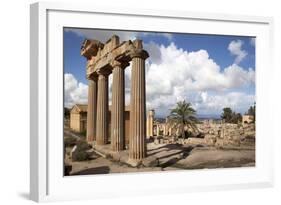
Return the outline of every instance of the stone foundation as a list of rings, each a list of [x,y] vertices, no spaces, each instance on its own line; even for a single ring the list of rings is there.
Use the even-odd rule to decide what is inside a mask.
[[[158,160],[156,157],[152,156],[138,160],[131,160],[129,157],[129,150],[125,150],[119,151],[118,152],[112,151],[110,143],[106,145],[93,145],[93,149],[95,153],[105,158],[107,158],[120,163],[126,164],[132,167],[142,167],[140,166],[147,167],[154,167],[158,166]]]

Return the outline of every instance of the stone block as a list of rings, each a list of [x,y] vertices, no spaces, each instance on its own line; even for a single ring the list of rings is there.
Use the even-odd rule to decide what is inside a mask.
[[[218,147],[223,147],[224,145],[224,140],[222,139],[217,139],[215,143],[215,146]]]
[[[120,162],[125,163],[128,161],[129,155],[127,151],[122,151],[120,154]]]
[[[201,138],[189,138],[185,141],[188,143],[193,144],[205,144],[205,139]]]
[[[120,154],[121,153],[116,152],[112,152],[111,155],[112,159],[117,162],[119,162],[121,157]]]
[[[159,140],[157,139],[155,139],[154,142],[154,144],[157,144],[155,145],[159,144]]]
[[[142,160],[142,162],[143,166],[148,167],[154,167],[158,166],[159,162],[159,161],[155,156],[151,156],[149,157],[148,157]]]
[[[128,159],[126,163],[127,164],[130,166],[135,167],[137,167],[141,165],[142,163],[142,161],[141,160],[129,159]]]

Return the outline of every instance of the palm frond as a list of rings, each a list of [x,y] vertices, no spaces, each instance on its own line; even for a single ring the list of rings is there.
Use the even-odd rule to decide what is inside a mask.
[[[199,122],[195,115],[196,115],[196,110],[192,108],[192,107],[191,103],[184,101],[180,101],[179,103],[178,101],[175,108],[171,109],[170,114],[168,118],[169,123],[175,127],[182,128],[182,132],[184,132],[184,127],[186,126],[193,130],[194,131],[198,131],[196,124],[197,123]]]

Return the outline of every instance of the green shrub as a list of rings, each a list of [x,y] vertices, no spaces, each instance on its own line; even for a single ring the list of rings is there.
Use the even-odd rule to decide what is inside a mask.
[[[87,142],[83,140],[79,140],[76,144],[77,146],[77,150],[80,151],[85,151],[90,149],[91,147]]]
[[[86,137],[86,130],[85,130],[81,132],[80,131],[80,135],[83,135],[81,136]]]
[[[72,155],[72,160],[75,161],[83,161],[88,160],[90,156],[89,155],[86,151],[75,151]]]
[[[77,142],[76,145],[77,146],[75,151],[72,154],[72,160],[75,161],[84,161],[89,159],[90,155],[87,151],[88,150],[92,147],[85,141],[84,141],[81,140]]]
[[[75,137],[68,136],[70,137],[65,137],[64,139],[64,143],[65,147],[73,147],[75,144],[76,146],[77,140]]]

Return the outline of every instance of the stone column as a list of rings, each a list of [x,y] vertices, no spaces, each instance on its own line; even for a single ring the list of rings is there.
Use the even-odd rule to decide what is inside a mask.
[[[168,119],[167,117],[165,122],[164,129],[164,135],[167,136],[168,134],[168,127],[169,121],[168,123]]]
[[[149,114],[147,114],[146,127],[146,137],[149,138],[150,136],[150,131],[149,120],[150,122],[149,118]]]
[[[148,113],[147,122],[147,137],[152,137],[153,135],[153,128],[154,114],[154,110],[150,110]]]
[[[163,126],[163,135],[166,136],[167,136],[166,125],[165,123]]]
[[[96,124],[97,106],[97,79],[95,76],[93,79],[89,79],[88,84],[88,98],[87,117],[87,142],[91,142],[96,140]]]
[[[112,99],[111,120],[111,143],[112,149],[113,151],[117,151],[124,150],[125,148],[125,125],[124,116],[125,109],[124,81],[124,65],[117,61],[115,61],[111,64],[113,68],[113,74],[112,95]]]
[[[104,145],[108,143],[108,74],[99,73],[98,80],[98,87],[97,106],[97,122],[96,143],[98,145]]]
[[[170,126],[169,131],[169,136],[172,136],[172,128]]]
[[[132,58],[131,91],[131,99],[130,107],[131,105],[130,114],[130,135],[129,156],[129,160],[133,165],[137,165],[142,159],[146,157],[146,150],[147,152],[145,140],[146,136],[146,103],[145,80],[145,60],[148,56],[147,52],[141,49],[138,49],[137,52],[132,53],[131,58]]]
[[[158,123],[156,126],[156,135],[159,136],[160,134],[160,128]]]

